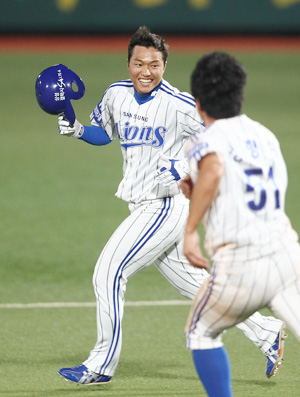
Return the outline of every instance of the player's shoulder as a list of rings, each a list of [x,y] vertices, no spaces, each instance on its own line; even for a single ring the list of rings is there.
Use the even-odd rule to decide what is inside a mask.
[[[233,117],[217,119],[206,129],[210,134],[217,133],[223,133],[228,132],[232,134],[236,134],[236,131],[243,131],[245,134],[248,131],[254,132],[255,130],[265,128],[261,124],[247,116],[246,114],[242,114]]]
[[[276,141],[277,139],[275,135],[269,128],[262,124],[258,121],[254,120],[245,114],[238,116],[240,119],[246,126],[250,131],[255,131],[258,136],[263,137],[268,140],[272,140]]]
[[[120,80],[113,83],[109,85],[105,91],[105,93],[112,93],[117,92],[121,90],[126,90],[126,91],[130,90],[132,91],[134,87],[134,86],[131,80],[130,79],[126,79],[124,80]]]
[[[170,83],[163,79],[162,80],[160,86],[160,90],[163,94],[164,95],[174,102],[182,105],[185,104],[188,106],[192,106],[194,109],[196,104],[195,100],[193,96],[187,92],[182,92],[178,89],[170,84]]]
[[[276,137],[274,133],[265,126],[259,122],[251,118],[245,114],[243,114],[230,118],[226,118],[217,120],[208,127],[205,131],[209,132],[210,139],[220,142],[224,139],[227,140],[232,140],[239,136],[242,137],[247,137],[247,140],[255,140],[259,142],[263,145],[271,145],[275,147],[279,145],[278,139]]]

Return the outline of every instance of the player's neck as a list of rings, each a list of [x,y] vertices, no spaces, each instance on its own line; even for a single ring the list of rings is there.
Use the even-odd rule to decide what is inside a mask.
[[[216,119],[209,116],[206,111],[202,109],[200,102],[198,98],[196,98],[196,107],[206,127],[213,123]]]
[[[216,119],[209,116],[208,116],[206,112],[200,112],[200,114],[205,126],[207,127],[215,121]]]
[[[150,92],[141,94],[137,92],[135,88],[134,89],[134,95],[136,100],[140,105],[147,102],[155,97],[156,94],[158,90],[161,85],[162,82],[160,82],[160,84],[151,91]]]

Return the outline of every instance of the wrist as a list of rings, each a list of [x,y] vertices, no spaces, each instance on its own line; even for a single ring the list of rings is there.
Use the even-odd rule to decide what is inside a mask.
[[[75,129],[73,134],[72,137],[79,139],[83,135],[84,131],[84,126],[76,120],[75,119],[74,127]]]
[[[192,218],[194,217],[189,216],[186,223],[185,228],[185,233],[189,234],[198,233],[198,228],[200,224],[200,220],[196,219],[198,218]]]
[[[197,229],[194,227],[190,225],[186,224],[185,229],[185,234],[193,234]]]

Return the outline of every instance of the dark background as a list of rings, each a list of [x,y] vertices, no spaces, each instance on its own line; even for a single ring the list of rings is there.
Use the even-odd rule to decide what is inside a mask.
[[[150,29],[159,33],[184,34],[272,34],[300,34],[300,0],[294,0],[41,0],[0,0],[0,33],[30,33],[49,34],[53,33],[82,34],[112,34],[131,33],[141,25],[148,25]]]

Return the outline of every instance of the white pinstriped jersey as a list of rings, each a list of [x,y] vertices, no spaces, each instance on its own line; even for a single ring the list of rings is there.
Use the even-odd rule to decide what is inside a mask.
[[[189,94],[180,92],[163,79],[159,86],[149,96],[147,101],[143,103],[137,101],[137,95],[130,79],[119,81],[109,86],[105,92],[101,101],[96,107],[91,115],[91,123],[102,127],[111,139],[119,138],[123,156],[123,179],[118,188],[116,196],[128,202],[138,203],[142,201],[173,196],[180,192],[178,184],[174,183],[169,187],[159,186],[155,180],[155,171],[164,165],[158,154],[163,153],[170,158],[180,159],[184,157],[184,144],[189,136],[203,129],[200,118],[196,110],[194,98]]]
[[[237,259],[251,259],[270,254],[276,251],[286,243],[297,240],[297,235],[291,228],[289,220],[284,212],[285,196],[287,185],[287,177],[286,166],[280,150],[279,144],[273,133],[259,123],[252,120],[245,115],[241,115],[233,118],[217,120],[202,133],[198,134],[190,139],[186,146],[186,153],[189,160],[191,176],[194,182],[197,176],[197,164],[206,154],[216,152],[225,170],[220,182],[219,193],[212,205],[205,215],[204,223],[206,231],[205,248],[208,254],[215,260],[233,255]]]

